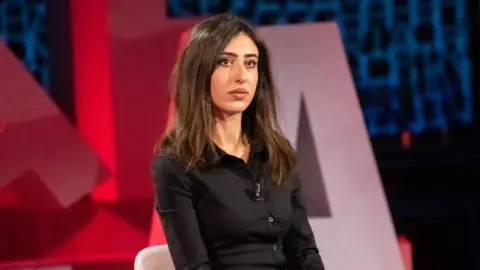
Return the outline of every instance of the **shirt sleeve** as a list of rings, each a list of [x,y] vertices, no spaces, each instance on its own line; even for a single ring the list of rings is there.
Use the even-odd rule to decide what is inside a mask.
[[[291,226],[283,241],[284,250],[287,261],[287,269],[304,270],[325,270],[322,259],[319,253],[310,224],[309,223],[304,201],[301,194],[301,186],[300,179],[297,172],[292,179],[293,183],[291,203],[292,203],[292,221]]]
[[[168,156],[157,156],[152,163],[152,175],[154,184],[155,206],[160,218],[175,268],[179,269],[210,270],[208,254],[202,238],[192,200],[191,182],[186,173],[185,167],[180,164],[180,162]]]

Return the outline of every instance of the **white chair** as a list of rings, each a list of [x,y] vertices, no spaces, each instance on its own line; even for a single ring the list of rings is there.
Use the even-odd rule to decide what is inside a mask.
[[[134,270],[175,270],[175,268],[167,245],[158,245],[156,246],[152,246],[145,248],[138,253],[135,259],[134,266]]]

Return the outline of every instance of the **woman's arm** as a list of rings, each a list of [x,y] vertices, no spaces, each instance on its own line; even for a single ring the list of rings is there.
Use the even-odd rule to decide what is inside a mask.
[[[160,217],[163,228],[172,258],[176,269],[184,269],[209,270],[209,258],[200,231],[192,201],[191,182],[185,174],[185,168],[171,157],[167,156],[159,156],[152,162],[152,176],[154,181],[155,203],[156,209]]]
[[[292,224],[283,242],[284,250],[287,260],[287,269],[296,270],[323,270],[325,269],[315,241],[313,233],[309,223],[305,205],[301,193],[301,186],[300,179],[296,173],[292,179],[293,185],[291,201],[292,205]]]

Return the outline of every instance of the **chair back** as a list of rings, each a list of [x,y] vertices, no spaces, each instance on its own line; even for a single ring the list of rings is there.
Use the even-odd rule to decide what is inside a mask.
[[[158,245],[156,246],[152,246],[145,248],[138,253],[135,259],[134,266],[134,270],[175,270],[175,268],[167,245]]]

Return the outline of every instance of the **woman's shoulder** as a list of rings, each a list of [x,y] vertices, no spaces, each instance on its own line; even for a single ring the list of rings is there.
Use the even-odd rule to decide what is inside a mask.
[[[186,171],[186,167],[175,155],[167,153],[158,153],[152,158],[151,165],[151,172],[154,177],[164,176],[169,175],[183,175]]]

